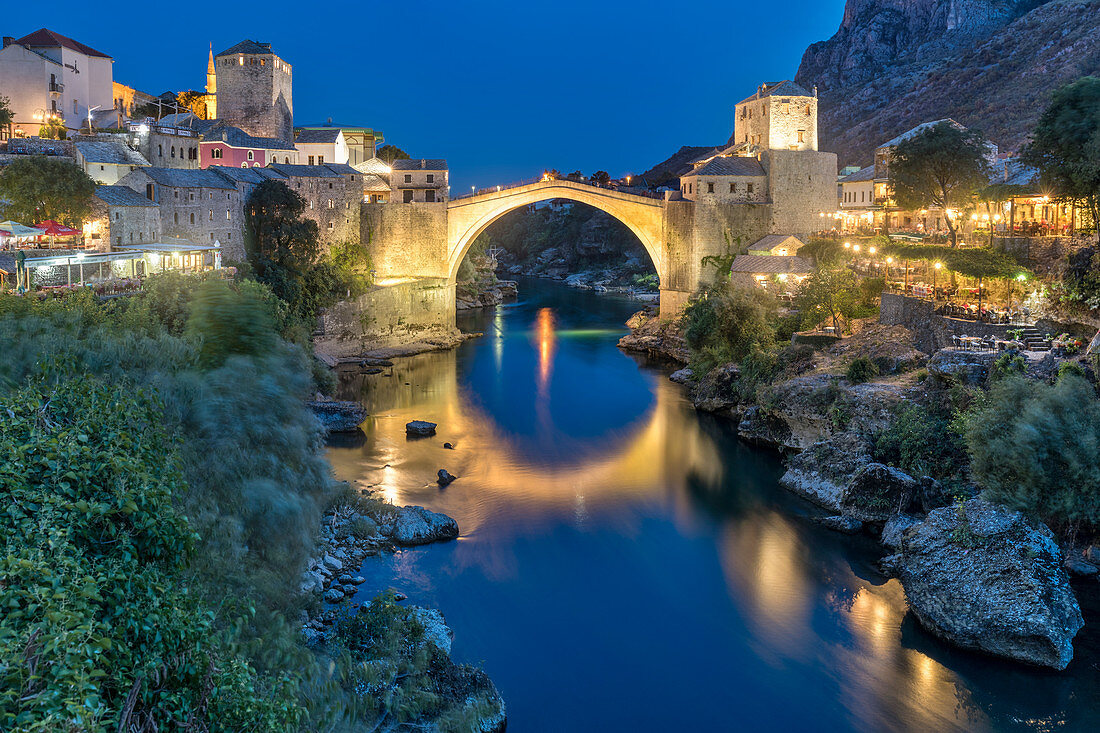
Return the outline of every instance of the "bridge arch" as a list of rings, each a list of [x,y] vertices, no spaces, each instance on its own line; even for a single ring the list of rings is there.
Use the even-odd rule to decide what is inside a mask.
[[[589,205],[604,212],[620,221],[636,235],[651,259],[663,290],[667,279],[666,254],[663,239],[664,204],[661,200],[623,193],[573,181],[554,179],[484,194],[451,200],[448,204],[448,256],[447,269],[449,282],[455,283],[459,266],[478,235],[503,215],[518,208],[549,199],[564,199]]]

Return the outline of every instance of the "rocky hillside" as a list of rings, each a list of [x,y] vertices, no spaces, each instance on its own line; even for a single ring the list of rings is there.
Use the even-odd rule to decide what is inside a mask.
[[[808,88],[816,84],[822,99],[820,127],[822,149],[838,152],[841,165],[871,163],[873,147],[922,122],[947,116],[984,132],[1005,151],[1015,150],[1024,144],[1051,92],[1062,84],[1087,74],[1100,74],[1100,0],[848,0],[840,29],[828,40],[811,45],[805,53],[795,80]]]

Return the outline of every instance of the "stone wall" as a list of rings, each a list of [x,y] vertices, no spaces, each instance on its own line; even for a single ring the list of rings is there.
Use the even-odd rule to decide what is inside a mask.
[[[92,244],[111,244],[112,246],[158,242],[162,233],[159,206],[108,206],[97,199],[96,213],[102,216],[99,241],[92,237]]]
[[[455,286],[444,278],[422,278],[384,286],[377,286],[353,301],[343,301],[328,309],[319,319],[320,334],[314,337],[320,349],[336,357],[360,354],[369,349],[401,345],[420,340],[453,337],[457,332],[455,325]]]
[[[880,315],[879,322],[888,325],[902,325],[914,331],[916,336],[915,342],[916,348],[926,353],[932,353],[940,349],[953,346],[952,336],[974,336],[981,337],[992,336],[999,339],[1006,339],[1008,331],[1020,327],[1006,324],[990,324],[936,315],[932,301],[884,292],[881,297]]]
[[[1060,275],[1069,255],[1082,248],[1096,244],[1095,236],[1083,237],[1025,237],[995,238],[995,244],[1023,264],[1039,274],[1053,274]]]
[[[761,161],[769,175],[769,194],[772,205],[772,214],[769,233],[793,234],[805,238],[822,228],[820,213],[835,211],[837,206],[837,159],[834,153],[774,150],[766,152]]]
[[[349,174],[338,178],[330,177],[292,176],[283,182],[307,201],[304,216],[317,222],[319,229],[321,242],[325,247],[344,242],[361,243],[361,219],[360,204],[362,200],[362,176]]]
[[[371,256],[379,280],[389,277],[448,277],[447,224],[448,215],[446,203],[416,203],[397,205],[363,203],[361,207],[361,241]]]

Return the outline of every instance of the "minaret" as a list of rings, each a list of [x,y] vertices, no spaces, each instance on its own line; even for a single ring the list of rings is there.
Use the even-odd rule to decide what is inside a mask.
[[[210,46],[207,71],[206,96],[206,103],[207,119],[217,119],[217,102],[216,95],[217,89],[215,67],[211,42]]]

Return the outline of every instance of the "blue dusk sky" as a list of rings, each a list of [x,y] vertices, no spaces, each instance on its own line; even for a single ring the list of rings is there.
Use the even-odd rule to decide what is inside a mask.
[[[700,0],[692,2],[435,2],[368,4],[280,2],[199,4],[146,3],[116,6],[61,0],[49,4],[19,3],[5,9],[2,35],[19,37],[45,26],[114,57],[114,80],[150,93],[204,87],[208,45],[217,53],[245,38],[273,43],[273,50],[294,67],[294,121],[303,125],[325,121],[374,127],[414,157],[444,157],[449,159],[453,192],[533,177],[548,168],[586,173],[604,168],[614,176],[643,171],[683,146],[725,143],[733,128],[733,104],[753,92],[758,82],[793,77],[806,45],[832,36],[841,21],[844,0],[788,0],[783,4]]]

